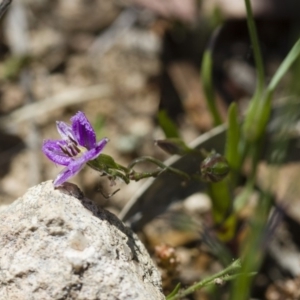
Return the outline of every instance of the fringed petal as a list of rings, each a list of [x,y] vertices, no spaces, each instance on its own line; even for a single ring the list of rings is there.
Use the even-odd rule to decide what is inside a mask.
[[[71,139],[77,141],[76,138],[73,133],[72,128],[71,126],[61,121],[56,121],[56,123],[57,129],[59,133],[63,140],[67,141]]]
[[[72,126],[72,130],[74,134],[76,139],[80,145],[88,149],[89,150],[95,147],[96,145],[96,136],[95,132],[90,123],[86,117],[84,113],[79,111],[76,115],[71,118]]]
[[[85,163],[83,157],[81,158],[76,160],[72,162],[65,168],[60,172],[53,183],[55,187],[56,187],[62,184],[72,177],[74,176],[84,167]]]
[[[100,154],[105,146],[109,140],[108,138],[104,138],[96,144],[95,148],[92,149],[84,153],[82,157],[84,157],[85,162],[96,159]]]
[[[45,140],[43,143],[42,150],[45,155],[53,162],[60,165],[66,166],[70,164],[73,160],[73,158],[69,156],[65,153],[62,151],[62,147],[66,146],[68,144],[64,141],[60,140]]]

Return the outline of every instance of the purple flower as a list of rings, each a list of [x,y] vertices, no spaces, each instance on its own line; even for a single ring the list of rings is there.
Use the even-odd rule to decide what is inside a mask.
[[[54,182],[54,186],[59,186],[70,178],[77,174],[83,167],[88,162],[97,158],[109,140],[105,137],[97,143],[96,140],[96,134],[90,123],[83,112],[79,112],[71,118],[72,125],[70,126],[64,122],[58,121],[56,122],[58,131],[62,138],[61,140],[46,140],[43,142],[42,151],[50,160],[57,164],[66,166],[58,175]]]

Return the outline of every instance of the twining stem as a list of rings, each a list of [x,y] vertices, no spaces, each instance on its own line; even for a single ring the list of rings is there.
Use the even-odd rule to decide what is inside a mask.
[[[142,156],[144,157],[140,157],[132,161],[127,168],[130,169],[131,169],[137,164],[143,162],[150,162],[156,165],[162,169],[165,170],[169,171],[182,177],[187,180],[190,180],[191,178],[188,174],[182,171],[172,167],[167,166],[160,161],[154,158],[147,156]],[[160,171],[162,171],[161,169]]]
[[[130,180],[139,181],[139,180],[151,177],[153,177],[155,178],[163,172],[165,170],[159,170],[151,172],[146,172],[138,173],[133,170],[129,173],[128,177],[129,175]]]

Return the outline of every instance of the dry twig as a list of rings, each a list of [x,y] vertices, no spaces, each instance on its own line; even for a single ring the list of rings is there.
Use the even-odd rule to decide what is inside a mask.
[[[99,35],[91,46],[88,52],[92,56],[96,54],[98,56],[103,55],[117,42],[119,38],[131,28],[137,19],[139,14],[139,10],[133,7],[129,7],[122,12],[116,19],[111,26]]]

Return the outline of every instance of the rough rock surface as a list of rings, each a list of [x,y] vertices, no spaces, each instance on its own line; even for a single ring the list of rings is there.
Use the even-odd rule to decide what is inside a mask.
[[[27,300],[67,299],[86,300],[98,299],[102,300],[111,299],[129,300],[140,299],[150,300],[164,299],[161,289],[161,281],[160,276],[143,245],[133,233],[126,227],[112,214],[96,206],[81,194],[79,189],[74,185],[68,184],[58,190],[54,190],[52,183],[48,181],[32,188],[22,197],[17,200],[0,213],[0,299]]]

